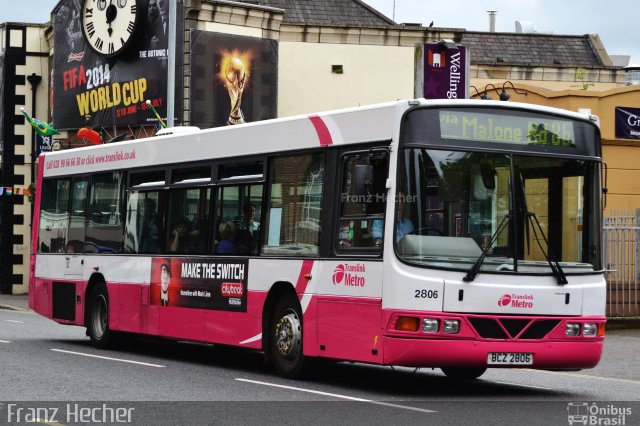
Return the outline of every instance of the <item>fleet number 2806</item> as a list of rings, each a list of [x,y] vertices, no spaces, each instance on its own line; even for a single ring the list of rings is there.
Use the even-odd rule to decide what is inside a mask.
[[[415,293],[414,297],[417,298],[427,298],[431,299],[434,298],[438,298],[438,291],[436,290],[416,289],[415,288]]]

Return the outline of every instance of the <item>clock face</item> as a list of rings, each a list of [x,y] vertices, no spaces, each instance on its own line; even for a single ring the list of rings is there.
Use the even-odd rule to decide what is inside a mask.
[[[137,25],[139,13],[138,5],[136,0],[83,0],[82,15],[82,26],[85,39],[92,49],[103,56],[110,57],[116,56],[125,49],[134,36]]]

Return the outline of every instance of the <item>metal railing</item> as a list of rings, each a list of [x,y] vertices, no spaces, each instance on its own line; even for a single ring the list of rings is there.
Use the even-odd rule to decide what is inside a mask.
[[[611,216],[604,217],[603,246],[603,257],[606,271],[607,291],[607,304],[606,315],[610,318],[627,318],[640,317],[640,300],[639,277],[640,269],[637,265],[640,254],[640,248],[637,243],[640,239],[640,209],[634,210],[613,210]]]

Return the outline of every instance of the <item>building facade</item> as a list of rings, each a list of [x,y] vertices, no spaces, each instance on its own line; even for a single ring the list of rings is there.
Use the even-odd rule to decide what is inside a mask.
[[[47,77],[49,51],[44,35],[45,25],[13,23],[0,24],[0,189],[0,279],[0,289],[1,293],[26,292],[28,287],[28,272],[32,206],[22,192],[34,182],[33,153],[35,142],[34,135],[20,108],[32,115],[45,115],[47,111]]]

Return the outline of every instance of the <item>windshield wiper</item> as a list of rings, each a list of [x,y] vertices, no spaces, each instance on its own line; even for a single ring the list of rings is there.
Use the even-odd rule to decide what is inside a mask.
[[[552,260],[551,252],[546,252],[544,249],[536,231],[536,226],[540,233],[541,237],[548,248],[550,247],[548,241],[541,225],[535,213],[528,210],[525,188],[524,187],[524,179],[520,173],[519,180],[519,188],[521,196],[523,213],[525,217],[526,234],[527,242],[527,247],[529,247],[529,220],[531,223],[533,228],[534,238],[537,241],[538,245],[549,265],[551,270],[559,285],[568,284],[568,281],[559,263],[555,258]]]
[[[474,280],[478,275],[483,262],[490,249],[491,249],[499,236],[509,223],[512,217],[512,213],[508,213],[510,214],[505,215],[498,227],[492,236],[490,241],[484,249],[479,257],[469,270],[463,279],[464,282],[470,282]]]
[[[539,247],[546,259],[558,284],[560,285],[569,284],[566,276],[559,263],[555,258],[555,256],[552,257],[550,251],[548,254],[544,249],[536,232],[536,228],[534,225],[533,230],[534,238],[538,243]],[[540,232],[540,234],[548,248],[549,244],[542,228],[535,213],[529,212],[525,210],[525,214],[528,219],[531,223],[536,225]]]

